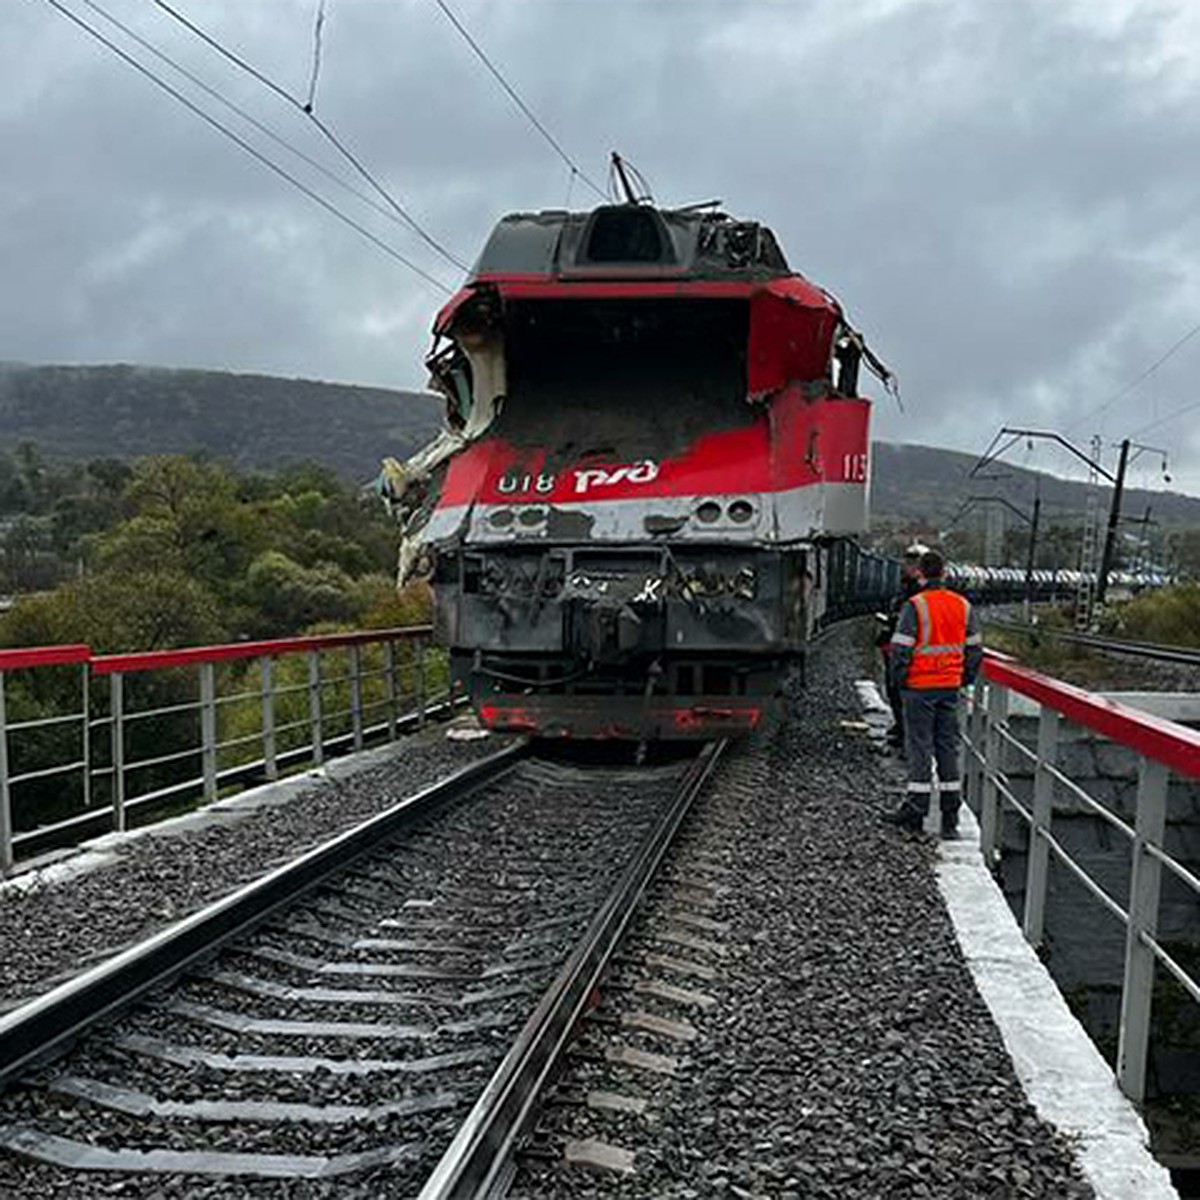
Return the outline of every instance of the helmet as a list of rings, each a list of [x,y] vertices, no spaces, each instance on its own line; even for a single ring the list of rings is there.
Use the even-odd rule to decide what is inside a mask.
[[[914,542],[904,550],[904,558],[916,560],[929,551],[929,547],[919,542]]]

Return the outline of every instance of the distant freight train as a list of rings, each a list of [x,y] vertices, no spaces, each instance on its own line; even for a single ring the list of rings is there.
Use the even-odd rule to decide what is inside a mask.
[[[859,365],[894,383],[829,294],[791,270],[769,229],[704,207],[674,211],[631,202],[584,211],[508,215],[495,228],[470,278],[437,317],[430,375],[447,402],[447,429],[407,463],[386,462],[382,485],[404,524],[400,581],[422,574],[434,584],[438,629],[449,648],[452,670],[487,727],[565,737],[686,738],[751,731],[777,709],[784,680],[800,671],[811,640],[834,620],[880,607],[898,588],[899,565],[858,549],[867,518],[869,401],[859,395]]]

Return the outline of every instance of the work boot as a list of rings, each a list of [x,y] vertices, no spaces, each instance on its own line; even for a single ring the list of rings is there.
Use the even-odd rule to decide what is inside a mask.
[[[940,836],[942,840],[955,840],[959,837],[958,808],[952,810],[943,809],[941,813],[940,828]]]
[[[922,831],[924,826],[924,815],[918,812],[906,804],[902,804],[898,809],[884,814],[882,819],[885,823],[907,832],[918,833]]]

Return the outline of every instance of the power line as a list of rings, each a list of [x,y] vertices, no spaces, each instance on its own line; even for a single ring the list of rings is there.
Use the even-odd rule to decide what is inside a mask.
[[[280,85],[226,47],[165,0],[151,0],[154,4],[240,69],[254,78],[289,104],[302,110],[304,105]]]
[[[444,0],[433,0],[519,109],[574,174],[578,175],[601,199],[607,201],[608,196],[575,162],[526,103]]]
[[[1194,401],[1165,416],[1157,419],[1141,427],[1130,434],[1131,438],[1139,437],[1152,430],[1161,427],[1190,412],[1200,408],[1200,401]]]
[[[1200,334],[1200,323],[1197,323],[1163,353],[1144,371],[1095,408],[1086,412],[1067,427],[1068,432],[1086,421],[1107,411],[1121,399],[1132,391],[1153,374],[1194,337]]]
[[[357,189],[322,163],[284,138],[273,129],[189,70],[92,0],[80,0],[87,6],[148,52],[169,66],[210,97],[236,114],[265,136],[297,157],[337,186],[363,203],[388,220],[404,228],[408,227],[394,212],[366,193]]]
[[[423,240],[440,255],[457,268],[465,272],[468,268],[462,261],[433,237],[391,194],[315,112],[310,104],[301,100],[195,23],[166,0],[151,0],[154,4],[232,64],[252,77],[310,120],[318,130],[384,201]],[[317,47],[317,61],[319,65],[320,24],[315,39]],[[315,95],[315,71],[312,90]]]
[[[364,237],[379,249],[408,268],[443,292],[453,292],[450,287],[404,256],[365,227],[262,153],[250,143],[203,109],[124,50],[104,34],[68,8],[59,0],[45,0],[48,4],[81,28],[115,54],[135,70],[171,96],[195,115],[230,139],[257,161],[295,187],[324,209]]]

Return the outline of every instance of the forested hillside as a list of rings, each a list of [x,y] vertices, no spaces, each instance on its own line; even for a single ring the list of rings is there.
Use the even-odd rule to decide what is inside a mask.
[[[0,646],[85,642],[102,653],[295,634],[321,624],[388,625],[425,616],[425,600],[419,593],[398,600],[393,582],[397,532],[378,500],[345,483],[333,471],[310,463],[273,473],[241,474],[221,464],[180,456],[153,456],[128,464],[102,458],[67,469],[46,467],[27,446],[19,456],[19,478],[30,504],[21,515],[0,520],[0,592],[17,596],[14,606],[0,617]]]
[[[435,434],[441,423],[441,405],[427,394],[209,371],[173,370],[127,366],[25,366],[0,364],[0,450],[12,452],[23,442],[34,443],[42,459],[86,461],[103,457],[129,459],[152,454],[201,452],[240,466],[274,469],[300,461],[313,461],[336,470],[347,481],[362,483],[374,477],[382,456],[405,457]],[[874,448],[872,511],[876,522],[936,527],[948,521],[971,493],[1000,490],[1019,505],[1029,503],[1036,473],[1006,464],[1003,486],[968,479],[975,455],[917,445],[877,443]],[[1166,525],[1200,527],[1200,499],[1171,493],[1129,491],[1125,510],[1138,516],[1152,505],[1154,518]],[[1085,484],[1042,475],[1042,500],[1048,517],[1083,512]],[[0,459],[0,494],[5,488],[5,463]]]
[[[1003,473],[1004,479],[970,479],[970,472],[980,456],[926,446],[892,443],[876,443],[873,448],[871,508],[874,518],[910,522],[937,528],[951,520],[968,496],[998,494],[1028,511],[1039,479],[1043,512],[1048,519],[1084,512],[1087,487],[1083,481],[1065,479],[1002,462],[989,469],[988,474]],[[1175,492],[1126,488],[1123,511],[1140,517],[1149,505],[1154,519],[1164,525],[1200,527],[1200,499]],[[1106,511],[1112,495],[1107,486],[1100,491],[1101,505]]]
[[[126,366],[27,366],[0,363],[0,449],[32,441],[43,457],[86,461],[98,457],[132,458],[154,454],[203,452],[245,467],[275,468],[300,461],[318,461],[348,479],[363,482],[373,478],[384,455],[403,458],[430,438],[441,423],[441,404],[431,395],[264,376]]]

